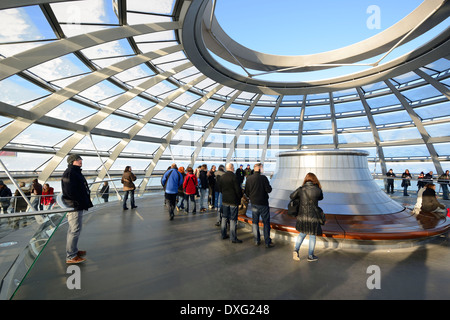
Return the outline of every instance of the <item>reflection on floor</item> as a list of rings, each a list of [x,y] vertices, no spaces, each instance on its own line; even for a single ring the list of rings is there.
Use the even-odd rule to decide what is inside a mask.
[[[15,295],[14,300],[39,299],[105,299],[220,300],[341,299],[450,299],[449,273],[450,249],[448,235],[440,236],[429,243],[408,248],[371,250],[316,247],[315,253],[320,259],[315,262],[306,262],[307,246],[306,240],[300,251],[300,261],[293,261],[292,256],[293,242],[275,239],[275,247],[255,246],[250,228],[240,225],[238,236],[244,243],[236,244],[221,239],[219,228],[215,226],[216,214],[212,211],[196,215],[176,213],[175,219],[170,222],[167,210],[164,206],[161,193],[137,200],[138,209],[123,211],[118,203],[110,203],[96,209],[85,216],[79,247],[87,252],[87,261],[80,266],[81,289],[69,289],[67,283],[71,275],[65,262],[65,253],[66,224],[58,229]],[[374,265],[380,269],[380,289],[368,288],[369,269]]]

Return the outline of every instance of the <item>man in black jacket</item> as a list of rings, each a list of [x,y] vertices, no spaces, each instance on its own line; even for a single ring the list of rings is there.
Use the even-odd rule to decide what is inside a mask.
[[[228,220],[230,223],[230,234],[232,243],[242,243],[242,240],[237,239],[237,233],[236,231],[237,227],[238,207],[240,203],[242,196],[242,190],[239,184],[236,176],[234,172],[234,168],[233,164],[229,163],[226,166],[226,173],[222,175],[219,181],[220,186],[222,193],[222,203],[223,209],[221,227],[221,231],[222,239],[227,239],[227,226]]]
[[[78,240],[81,232],[83,211],[93,207],[93,205],[90,199],[90,191],[86,180],[81,172],[82,159],[79,155],[73,154],[68,157],[68,166],[63,174],[61,182],[62,190],[62,198],[65,203],[76,210],[75,212],[70,212],[67,214],[68,224],[68,228],[66,250],[66,263],[70,264],[79,263],[85,261],[85,259],[81,257],[87,253],[84,251],[78,250]]]
[[[272,192],[272,188],[266,176],[262,174],[263,170],[263,166],[260,162],[254,165],[254,174],[247,176],[247,179],[244,192],[250,199],[252,210],[252,228],[254,236],[255,246],[260,244],[259,218],[261,215],[264,227],[263,231],[264,235],[265,245],[268,248],[273,247],[274,245],[271,240],[270,235],[270,216],[269,203],[268,201],[269,197],[268,193]]]

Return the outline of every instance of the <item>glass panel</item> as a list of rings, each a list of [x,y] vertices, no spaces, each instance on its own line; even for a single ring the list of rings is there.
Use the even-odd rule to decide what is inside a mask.
[[[11,143],[27,144],[29,147],[36,146],[48,146],[50,147],[54,145],[72,134],[72,132],[56,128],[54,128],[36,124],[32,124],[12,140]]]
[[[56,37],[42,12],[38,6],[28,6],[26,7],[0,10],[0,21],[2,21],[2,29],[0,32],[0,43],[20,42],[27,41],[32,41],[48,39],[55,39]],[[7,53],[2,50],[2,54],[9,56]]]
[[[450,136],[450,121],[449,123],[437,124],[426,125],[425,128],[428,133],[431,137],[439,137]]]
[[[269,123],[268,121],[247,121],[244,126],[244,130],[267,130]]]
[[[185,141],[189,141],[193,142],[197,141],[203,136],[203,132],[200,130],[192,130],[180,129],[177,133],[173,138],[173,140]]]
[[[160,111],[154,118],[155,119],[161,120],[169,122],[174,122],[180,117],[184,114],[184,112],[179,110],[174,109],[169,107],[166,107]]]
[[[271,136],[269,140],[269,145],[270,145],[276,148],[280,145],[297,145],[298,141],[298,137],[296,136],[281,136],[277,135],[279,136]]]
[[[123,105],[120,109],[122,111],[131,112],[129,113],[136,114],[144,114],[155,105],[155,103],[143,98],[139,97],[136,97],[131,100]]]
[[[403,122],[410,123],[412,120],[406,110],[402,110],[402,111],[391,112],[373,115],[373,118],[376,125],[384,125],[394,123],[399,123]]]
[[[140,0],[127,0],[127,10],[132,11],[137,11],[154,13],[165,14],[171,14],[174,6],[175,0],[148,0],[144,1]]]
[[[359,100],[357,101],[348,102],[342,103],[337,103],[334,105],[336,114],[344,113],[356,111],[362,111],[365,109],[364,108],[361,101]]]
[[[275,121],[273,125],[273,130],[288,131],[298,131],[299,127],[299,122],[287,122]]]
[[[370,124],[367,117],[351,117],[347,118],[340,118],[336,119],[337,128],[353,128],[364,127],[368,127],[371,125]]]
[[[160,144],[158,144],[147,142],[132,140],[131,140],[124,149],[122,153],[123,154],[151,154],[155,152],[160,146]]]
[[[155,124],[148,123],[140,130],[139,135],[161,138],[167,134],[171,129],[172,128],[157,125]]]
[[[65,22],[73,24],[88,23],[99,23],[118,24],[118,19],[113,10],[112,1],[106,0],[88,0],[84,1],[79,1],[64,3],[54,3],[50,4],[52,9],[59,22]]]
[[[383,147],[383,151],[384,155],[386,158],[393,157],[393,158],[398,157],[429,157],[430,155],[428,150],[426,146],[424,145],[410,145],[406,146],[393,146]]]
[[[51,94],[47,91],[18,76],[14,75],[0,82],[0,101],[15,106],[19,106],[33,100]],[[29,105],[27,109],[33,107]]]
[[[432,86],[430,85],[425,85],[427,86],[423,86],[409,90],[402,91],[401,94],[406,97],[409,101],[416,101],[430,98],[432,97],[441,96],[442,94]]]
[[[110,115],[97,126],[97,128],[101,129],[110,130],[121,132],[126,132],[137,122],[134,120],[122,117],[115,115]]]
[[[436,151],[439,156],[450,156],[450,143],[435,143],[433,145]]]
[[[221,118],[216,124],[214,128],[215,129],[235,129],[240,125],[241,121],[235,120],[225,119]]]
[[[450,101],[447,101],[447,102],[430,105],[429,106],[419,107],[415,108],[414,110],[421,119],[433,119],[442,117],[446,117],[450,116]]]
[[[396,97],[394,96],[396,95],[390,94],[392,95],[387,95],[379,97],[371,98],[366,100],[370,107],[373,109],[394,105],[399,105],[400,103]]]
[[[338,134],[338,139],[339,143],[345,144],[348,143],[361,143],[374,142],[374,138],[372,133],[370,132],[357,132],[353,133],[344,133]]]
[[[237,142],[238,145],[258,145],[260,146],[264,145],[266,137],[266,135],[240,135],[240,136]]]
[[[221,134],[211,133],[206,141],[208,143],[221,143],[227,145],[232,142],[235,137],[234,135]],[[230,146],[224,146],[226,148]]]
[[[321,144],[333,144],[333,136],[331,135],[303,135],[302,140],[302,144],[308,145]]]
[[[332,129],[332,125],[331,120],[322,120],[320,121],[304,121],[303,128],[304,131],[325,130],[330,130]]]
[[[277,118],[286,117],[295,117],[299,118],[301,114],[301,107],[280,107],[276,116]]]
[[[390,130],[378,130],[381,141],[391,141],[402,140],[417,139],[421,139],[421,136],[418,130],[414,127],[415,128],[409,128]]]

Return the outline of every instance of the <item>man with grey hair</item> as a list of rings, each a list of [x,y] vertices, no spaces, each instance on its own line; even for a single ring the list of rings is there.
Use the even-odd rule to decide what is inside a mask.
[[[226,172],[221,177],[219,181],[221,192],[222,190],[222,203],[223,209],[221,227],[221,231],[222,239],[228,239],[227,231],[227,227],[228,221],[230,224],[230,234],[232,243],[242,243],[242,240],[237,239],[237,227],[238,207],[241,201],[242,195],[242,190],[240,186],[237,178],[234,172],[234,168],[233,164],[229,163],[226,166]]]
[[[260,245],[259,217],[261,216],[264,226],[263,231],[266,249],[274,246],[270,237],[270,213],[268,200],[269,198],[268,194],[273,190],[266,176],[262,174],[263,170],[263,166],[260,162],[254,165],[254,173],[247,177],[244,193],[249,197],[252,209],[252,228],[254,236],[255,245]]]
[[[82,158],[76,154],[72,154],[67,158],[68,166],[63,174],[61,182],[62,190],[62,198],[65,204],[77,211],[67,213],[68,225],[66,252],[66,264],[73,264],[85,261],[85,259],[81,257],[86,254],[86,251],[78,250],[78,241],[82,226],[82,218],[84,210],[87,210],[93,206],[90,197],[90,191],[86,180],[81,172]]]

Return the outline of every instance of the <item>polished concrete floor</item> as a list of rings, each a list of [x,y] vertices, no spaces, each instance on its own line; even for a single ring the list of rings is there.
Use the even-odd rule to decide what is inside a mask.
[[[450,244],[448,235],[441,236],[424,245],[407,248],[367,250],[357,249],[325,248],[318,243],[315,253],[320,259],[316,262],[306,261],[307,246],[305,242],[300,251],[301,261],[292,260],[293,241],[277,239],[274,247],[255,246],[250,229],[240,225],[238,236],[244,243],[236,244],[221,239],[219,228],[215,226],[216,217],[213,212],[194,215],[177,213],[174,220],[170,222],[167,209],[163,206],[163,194],[155,194],[137,200],[138,209],[123,211],[119,203],[110,203],[88,213],[84,218],[84,224],[79,244],[80,249],[87,250],[87,261],[79,265],[81,289],[69,289],[67,283],[72,274],[65,263],[65,242],[67,225],[63,225],[58,229],[14,296],[13,300],[44,299],[100,299],[113,300],[117,299],[188,300],[278,300],[325,299],[450,299]],[[379,273],[371,271],[374,265],[379,267]],[[369,288],[368,284],[379,284],[379,288]]]

